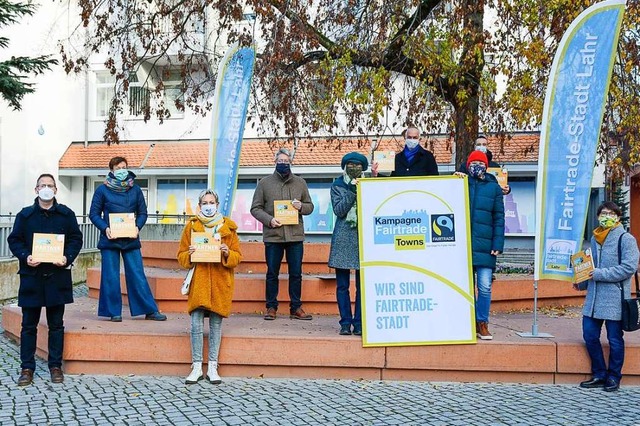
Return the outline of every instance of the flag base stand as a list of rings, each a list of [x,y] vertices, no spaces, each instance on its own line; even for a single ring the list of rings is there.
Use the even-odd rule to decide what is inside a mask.
[[[516,334],[521,337],[524,338],[554,338],[554,336],[548,333],[536,333],[530,332],[532,333],[526,332],[517,332]]]
[[[537,314],[537,309],[538,287],[538,281],[534,279],[534,304],[533,313],[534,315],[531,333],[527,332],[517,332],[516,334],[523,338],[553,338],[554,336],[548,333],[538,333]]]

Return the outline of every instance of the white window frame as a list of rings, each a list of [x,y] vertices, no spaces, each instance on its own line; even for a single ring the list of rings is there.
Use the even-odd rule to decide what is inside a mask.
[[[95,71],[95,89],[94,91],[95,97],[93,105],[94,107],[94,116],[97,118],[106,118],[115,92],[114,86],[115,82],[115,77],[111,75],[109,71]],[[109,78],[109,81],[100,81],[104,78]],[[105,91],[105,96],[100,94]],[[108,96],[109,92],[112,93],[110,97]],[[100,103],[104,103],[101,106]]]

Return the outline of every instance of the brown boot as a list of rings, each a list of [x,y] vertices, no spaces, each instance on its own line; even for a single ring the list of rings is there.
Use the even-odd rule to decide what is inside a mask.
[[[478,323],[478,329],[477,336],[482,340],[491,340],[494,338],[493,337],[489,331],[487,322],[481,322],[483,321],[479,322]]]
[[[290,312],[290,319],[306,320],[310,320],[312,319],[312,315],[305,313],[305,311],[301,308],[299,308],[294,311]]]
[[[275,308],[268,308],[266,313],[264,317],[265,320],[275,320],[276,318],[277,312]]]
[[[62,371],[60,367],[51,367],[50,370],[51,382],[54,383],[63,383],[64,381],[64,376]]]
[[[34,371],[30,369],[22,369],[19,377],[17,383],[18,386],[25,386],[30,385],[33,381],[33,377]]]

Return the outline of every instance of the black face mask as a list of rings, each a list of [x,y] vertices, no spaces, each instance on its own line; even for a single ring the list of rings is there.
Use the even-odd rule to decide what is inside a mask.
[[[357,179],[361,177],[363,168],[362,165],[358,164],[354,164],[348,163],[346,166],[346,172],[348,176],[352,179]]]
[[[290,168],[290,164],[286,163],[277,163],[276,166],[276,170],[280,175],[285,176],[285,177],[289,175],[291,171]]]

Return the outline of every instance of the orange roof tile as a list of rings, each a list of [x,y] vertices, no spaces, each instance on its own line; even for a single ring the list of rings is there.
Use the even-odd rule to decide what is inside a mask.
[[[208,142],[186,142],[164,143],[156,143],[153,147],[148,159],[144,164],[144,168],[171,168],[175,167],[188,168],[206,168],[208,165]]]
[[[530,134],[518,134],[507,137],[502,144],[497,137],[489,137],[488,142],[488,147],[491,151],[493,155],[493,160],[499,163],[514,162],[538,162],[539,142],[540,138],[538,133],[532,133]]]
[[[134,168],[139,168],[148,152],[150,148],[151,143],[123,143],[116,145],[107,145],[106,143],[90,144],[86,147],[81,143],[72,143],[63,155],[59,162],[59,168],[64,169],[68,168],[75,169],[91,168],[108,169],[109,160],[116,156],[126,157],[129,167]]]
[[[118,155],[126,157],[131,168],[205,168],[208,163],[208,141],[148,142],[133,142],[110,146],[100,143],[92,143],[85,148],[82,143],[72,143],[59,162],[60,169],[105,168],[112,157]],[[332,140],[316,138],[301,141],[295,154],[294,163],[298,165],[313,166],[325,166],[338,165],[345,153],[356,151],[368,156],[371,140],[366,138],[355,138]],[[502,163],[523,162],[536,162],[538,155],[539,134],[517,134],[505,139],[502,144],[497,137],[489,137],[488,147],[492,151],[495,161]],[[272,166],[274,153],[281,147],[292,148],[292,142],[283,139],[269,142],[263,139],[247,139],[243,141],[240,158],[240,166],[245,167]],[[429,136],[424,144],[434,155],[438,164],[447,164],[451,162],[452,139],[445,136]],[[383,138],[376,149],[400,151],[404,145],[401,136]]]

